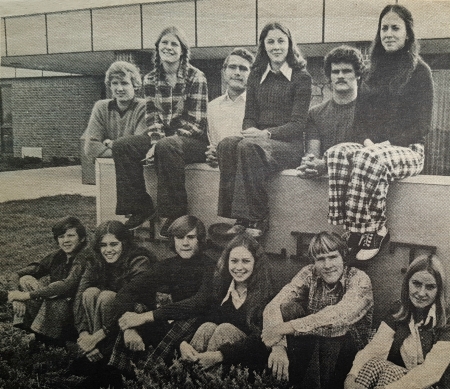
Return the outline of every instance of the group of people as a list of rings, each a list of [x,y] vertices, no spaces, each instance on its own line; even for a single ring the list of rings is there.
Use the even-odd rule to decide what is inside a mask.
[[[360,51],[350,46],[339,46],[326,55],[323,66],[332,91],[330,100],[309,109],[312,82],[304,60],[286,27],[276,22],[267,24],[261,31],[256,58],[246,49],[235,48],[224,61],[222,76],[228,91],[209,103],[205,75],[189,63],[189,47],[182,32],[176,27],[165,28],[157,38],[153,70],[143,78],[144,100],[136,97],[142,81],[137,67],[125,62],[115,62],[106,73],[105,81],[114,97],[95,104],[85,135],[87,156],[114,158],[117,182],[117,214],[129,216],[127,222],[108,221],[97,226],[93,241],[87,246],[85,229],[79,220],[69,216],[52,229],[60,250],[18,272],[18,289],[0,295],[13,303],[15,325],[32,330],[40,340],[52,343],[76,339],[84,363],[106,373],[90,375],[91,384],[99,386],[104,377],[113,388],[121,386],[121,375],[133,376],[133,362],[140,358],[161,358],[169,364],[176,349],[183,359],[209,369],[240,364],[258,373],[267,368],[277,379],[287,379],[294,387],[359,389],[366,388],[450,388],[450,350],[445,276],[437,256],[420,256],[411,263],[404,278],[400,300],[383,321],[372,339],[373,294],[370,278],[362,271],[348,265],[349,257],[365,261],[376,256],[390,235],[386,223],[386,196],[390,181],[421,173],[424,161],[424,137],[430,128],[433,97],[431,70],[420,57],[411,13],[402,5],[387,5],[381,13],[367,71]],[[274,288],[272,267],[258,239],[267,231],[269,218],[267,181],[272,173],[287,168],[296,168],[301,178],[313,178],[327,173],[329,181],[329,223],[344,227],[344,234],[321,232],[313,237],[308,252],[311,262],[279,291]],[[184,183],[186,163],[205,162],[220,169],[218,215],[237,220],[228,232],[229,242],[216,263],[205,254],[206,228],[197,217],[187,215],[187,195]],[[131,231],[156,216],[166,219],[159,234],[166,236],[176,256],[162,260],[133,242]],[[154,164],[158,179],[156,205],[146,191],[143,175],[143,161]],[[170,302],[160,303],[157,292],[169,293]],[[50,283],[43,285],[39,279],[50,274]]]

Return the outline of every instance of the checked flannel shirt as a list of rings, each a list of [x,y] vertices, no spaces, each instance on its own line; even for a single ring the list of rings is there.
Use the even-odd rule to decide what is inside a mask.
[[[345,266],[343,274],[339,282],[330,290],[324,281],[317,273],[314,265],[310,264],[301,269],[291,282],[282,288],[275,298],[266,306],[264,313],[264,328],[275,326],[283,322],[280,305],[292,301],[298,301],[305,308],[306,316],[290,321],[295,331],[295,335],[315,335],[325,337],[338,337],[350,332],[359,348],[367,344],[368,336],[371,329],[373,306],[373,296],[371,282],[368,276],[362,270]]]
[[[180,67],[177,76],[177,81],[174,87],[170,86],[165,80],[161,80],[158,76],[162,72],[155,69],[145,76],[144,81],[144,87],[146,103],[146,121],[147,131],[152,139],[152,143],[166,136],[174,135],[177,129],[183,129],[189,131],[192,136],[200,136],[206,133],[207,123],[207,107],[208,99],[207,82],[204,75],[201,71],[189,64],[184,67]]]

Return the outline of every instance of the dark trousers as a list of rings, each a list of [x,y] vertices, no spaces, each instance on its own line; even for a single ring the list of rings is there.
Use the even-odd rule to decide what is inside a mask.
[[[300,165],[303,151],[302,141],[285,142],[271,139],[227,137],[218,144],[217,154],[220,171],[220,180],[218,210],[218,215],[224,217],[246,219],[252,221],[262,220],[268,217],[268,205],[267,182],[270,174],[287,168],[295,168]]]
[[[187,194],[185,188],[185,165],[191,163],[204,162],[207,142],[196,138],[174,135],[160,140],[155,147],[155,166],[158,177],[157,194],[158,216],[176,218],[187,213]],[[154,207],[150,195],[146,192],[145,181],[143,175],[143,160],[151,145],[150,137],[146,135],[136,135],[117,139],[113,144],[112,152],[115,163],[117,196],[116,214],[120,215],[146,213],[150,213]]]
[[[349,332],[346,335],[337,337],[322,337],[314,335],[287,336],[287,351],[289,362],[289,382],[296,388],[321,389],[342,389],[346,376],[350,370],[355,356],[358,350]],[[288,321],[305,316],[305,312],[302,306],[296,302],[281,305],[283,320]]]

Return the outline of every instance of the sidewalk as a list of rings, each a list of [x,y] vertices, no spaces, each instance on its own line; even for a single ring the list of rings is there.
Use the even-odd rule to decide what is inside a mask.
[[[5,172],[0,172],[0,202],[4,202],[14,200],[20,200],[33,199],[45,196],[52,196],[60,194],[80,194],[84,196],[96,196],[96,185],[83,185],[81,182],[81,166],[76,166],[58,167],[38,169],[34,169]]]

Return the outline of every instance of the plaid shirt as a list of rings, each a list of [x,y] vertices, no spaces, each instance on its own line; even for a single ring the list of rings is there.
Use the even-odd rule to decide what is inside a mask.
[[[264,312],[264,327],[270,327],[278,325],[283,322],[280,305],[295,300],[305,307],[306,316],[290,321],[295,331],[295,335],[316,335],[324,337],[335,337],[342,336],[350,331],[359,347],[363,347],[367,342],[371,327],[373,307],[373,296],[370,278],[362,271],[352,267],[344,267],[344,272],[339,282],[331,290],[317,273],[314,265],[310,264],[301,269],[299,273],[287,284],[267,306]]]
[[[177,82],[173,88],[165,81],[158,78],[159,73],[156,68],[144,77],[144,87],[146,103],[146,119],[147,131],[155,141],[166,136],[174,135],[178,129],[183,129],[189,131],[192,136],[199,136],[206,133],[207,123],[207,107],[208,99],[207,82],[203,73],[196,68],[188,64],[185,69],[181,67],[177,74]]]

